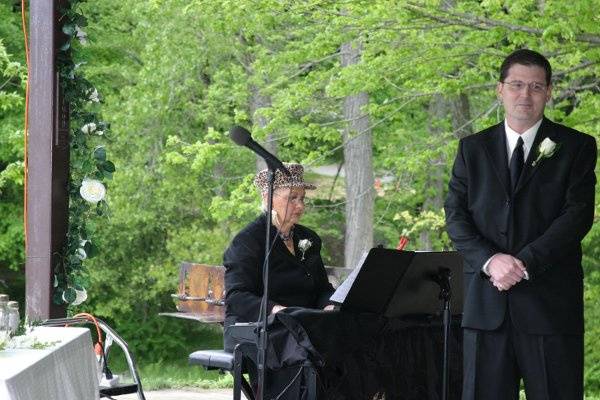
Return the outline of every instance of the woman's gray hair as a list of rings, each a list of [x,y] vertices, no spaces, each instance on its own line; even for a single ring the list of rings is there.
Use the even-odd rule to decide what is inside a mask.
[[[266,199],[267,194],[266,192],[262,192],[261,195],[261,208],[262,212],[267,212],[267,197]],[[282,189],[290,189],[288,188],[275,188],[273,192],[274,196],[277,192],[281,192]]]

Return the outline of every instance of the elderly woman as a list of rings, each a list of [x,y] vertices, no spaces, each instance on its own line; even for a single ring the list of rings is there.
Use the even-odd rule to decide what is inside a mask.
[[[334,290],[328,281],[323,262],[320,255],[321,241],[318,235],[310,229],[298,223],[305,210],[305,191],[316,189],[314,185],[305,182],[303,176],[303,167],[298,164],[285,164],[290,172],[290,177],[276,170],[274,182],[273,211],[270,217],[264,213],[238,233],[224,254],[226,298],[225,339],[225,348],[231,351],[235,344],[228,332],[227,327],[237,322],[250,322],[258,320],[263,288],[262,272],[264,260],[265,243],[267,223],[271,222],[273,226],[271,230],[272,250],[270,254],[269,300],[267,306],[268,313],[274,314],[288,306],[295,306],[309,308],[325,308],[328,304],[329,298]],[[262,170],[256,176],[254,182],[262,194],[263,206],[267,204],[267,170]]]
[[[303,313],[307,310],[329,308],[329,298],[334,290],[328,280],[320,254],[321,240],[314,231],[298,223],[305,210],[305,191],[316,189],[314,185],[304,182],[302,165],[296,164],[286,164],[290,177],[276,170],[274,179],[273,210],[270,216],[265,212],[238,233],[224,253],[226,304],[224,344],[226,350],[232,351],[237,342],[235,329],[230,328],[234,323],[258,321],[263,291],[263,267],[267,224],[271,222],[271,249],[269,261],[269,296],[266,310],[270,314],[269,337],[270,354],[276,353],[283,356],[276,359],[267,357],[267,366],[271,368],[267,376],[265,394],[270,398],[282,394],[286,396],[280,399],[300,398],[301,379],[297,379],[299,367],[308,356],[304,348],[309,348],[317,353],[310,341],[296,343],[297,333],[289,334],[289,323],[298,331],[306,332],[304,327],[290,316],[297,312]],[[256,176],[254,182],[262,194],[263,210],[267,203],[268,170],[262,170]],[[256,386],[256,372],[253,364],[247,364],[251,379]],[[284,327],[274,319],[277,316],[288,320],[288,326]],[[309,334],[322,337],[320,326]],[[246,356],[252,359],[256,352],[250,351]],[[291,390],[289,383],[297,383]]]

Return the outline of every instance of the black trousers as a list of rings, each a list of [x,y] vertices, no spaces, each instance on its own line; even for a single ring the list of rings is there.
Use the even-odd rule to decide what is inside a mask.
[[[463,400],[515,400],[519,398],[519,381],[523,378],[527,400],[583,400],[583,335],[535,335],[519,332],[511,322],[508,312],[504,322],[497,330],[487,331],[465,328],[463,340]]]

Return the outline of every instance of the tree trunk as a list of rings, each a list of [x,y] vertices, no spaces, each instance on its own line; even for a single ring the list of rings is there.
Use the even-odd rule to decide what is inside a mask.
[[[369,127],[370,123],[368,116],[364,114],[363,108],[368,104],[369,98],[367,92],[362,92],[348,96],[344,99],[343,110],[345,119],[349,121],[343,132],[345,169],[346,199],[345,263],[346,267],[354,268],[357,264],[364,251],[368,251],[373,245],[373,238],[374,182],[372,156],[372,135]],[[356,43],[344,43],[341,48],[341,65],[344,67],[359,63],[361,54],[361,45]]]
[[[266,127],[269,122],[267,118],[258,115],[257,111],[262,108],[266,108],[272,106],[271,97],[261,94],[259,85],[255,82],[250,84],[250,98],[249,109],[254,127],[262,128]],[[252,79],[256,77],[253,65],[256,56],[250,50],[248,41],[242,33],[238,33],[238,38],[241,44],[247,48],[247,52],[243,53],[241,59],[241,63],[247,74],[248,81],[252,82]],[[264,148],[273,154],[277,155],[277,146],[274,140],[276,134],[270,133],[265,139]],[[259,171],[267,168],[266,162],[261,157],[257,156],[256,161],[256,170]]]
[[[540,13],[544,13],[545,9],[546,1],[544,0],[537,0],[537,6],[538,10]]]
[[[253,126],[260,128],[266,127],[269,121],[265,117],[258,115],[257,111],[262,108],[271,107],[271,101],[270,97],[261,94],[259,88],[254,85],[251,88],[250,111],[253,122]],[[274,133],[269,133],[265,139],[264,148],[273,154],[277,155],[277,146],[274,140]],[[261,157],[257,156],[256,165],[257,172],[268,167],[265,162]]]
[[[452,117],[452,128],[455,133],[455,137],[460,139],[473,134],[473,126],[471,122],[470,109],[470,104],[467,94],[462,93],[450,100],[450,104]]]
[[[430,135],[439,137],[447,133],[443,126],[436,124],[436,122],[446,120],[450,115],[452,124],[452,129],[456,137],[461,138],[472,134],[472,125],[470,122],[470,114],[468,97],[464,93],[455,97],[445,98],[440,95],[436,95],[431,99],[428,112],[430,116],[428,128]],[[423,204],[423,210],[429,210],[437,212],[442,209],[444,200],[443,195],[444,191],[446,170],[445,170],[446,160],[442,152],[440,155],[431,160],[428,169],[427,182],[425,186],[428,192],[433,193],[430,197],[426,198]],[[429,251],[433,250],[433,246],[431,236],[431,232],[427,230],[420,233],[420,249]]]

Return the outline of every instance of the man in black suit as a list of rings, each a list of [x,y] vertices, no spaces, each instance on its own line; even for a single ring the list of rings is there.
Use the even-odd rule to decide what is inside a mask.
[[[518,399],[519,381],[523,379],[528,400],[547,399],[583,399],[583,282],[581,241],[592,226],[594,212],[596,143],[593,137],[553,122],[544,117],[544,109],[552,94],[550,63],[540,54],[530,50],[517,50],[506,58],[501,67],[497,93],[505,109],[505,121],[460,141],[445,205],[448,234],[464,259],[465,291],[463,322],[464,332],[464,370],[463,399],[507,400]]]

